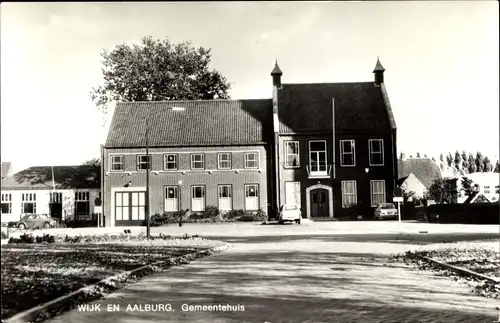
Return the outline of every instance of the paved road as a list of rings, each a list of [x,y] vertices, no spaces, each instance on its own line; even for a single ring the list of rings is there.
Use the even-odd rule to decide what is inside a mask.
[[[403,264],[388,261],[387,254],[401,252],[419,245],[410,241],[403,243],[394,240],[394,234],[361,237],[345,236],[334,241],[320,236],[280,238],[269,235],[266,239],[250,237],[233,238],[232,248],[220,254],[202,259],[185,266],[173,268],[167,272],[147,277],[138,282],[93,303],[101,305],[102,312],[85,312],[74,310],[56,318],[52,322],[88,323],[93,322],[207,322],[222,323],[245,322],[387,322],[495,322],[498,318],[497,301],[473,295],[468,288],[449,278],[436,276],[430,273],[413,270]],[[244,306],[244,311],[182,311],[183,305],[224,304]],[[128,304],[171,304],[174,312],[154,312],[126,311]],[[107,305],[120,305],[120,312],[106,311]],[[442,239],[436,234],[433,239]]]

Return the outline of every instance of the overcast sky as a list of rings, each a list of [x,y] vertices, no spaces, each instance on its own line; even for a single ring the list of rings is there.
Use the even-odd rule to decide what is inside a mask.
[[[494,159],[498,159],[499,141],[499,65],[498,1],[423,2],[409,1],[405,2],[269,3],[255,2],[183,3],[1,3],[1,160],[13,162],[14,172],[29,166],[75,164],[99,156],[99,145],[104,142],[106,130],[102,127],[101,116],[89,96],[91,88],[101,83],[101,50],[114,48],[117,44],[137,42],[146,35],[178,42],[190,40],[195,46],[212,47],[212,67],[220,71],[232,83],[231,98],[271,98],[271,73],[276,57],[283,72],[283,83],[372,81],[377,55],[386,69],[385,80],[398,128],[398,150],[411,154],[419,153],[433,155],[454,150],[481,151]]]

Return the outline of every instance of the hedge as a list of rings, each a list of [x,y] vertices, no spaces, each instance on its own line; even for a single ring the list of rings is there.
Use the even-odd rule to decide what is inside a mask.
[[[469,224],[500,224],[500,204],[496,203],[495,204],[489,203],[477,203],[473,204],[435,204],[428,206],[426,212],[429,222],[446,223]]]

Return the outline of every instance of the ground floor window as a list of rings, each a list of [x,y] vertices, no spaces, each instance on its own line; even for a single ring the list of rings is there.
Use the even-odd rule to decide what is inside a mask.
[[[342,185],[341,189],[342,193],[342,207],[345,208],[356,205],[357,203],[357,190],[356,181],[342,181]]]
[[[257,184],[248,184],[246,185],[245,186],[245,210],[249,210],[251,211],[258,210],[259,208],[259,185]]]
[[[145,219],[145,192],[115,192],[115,219],[118,221],[143,220]]]
[[[168,212],[173,212],[178,211],[179,204],[178,195],[178,186],[166,186],[165,189],[165,211]]]
[[[203,211],[205,208],[205,186],[192,186],[191,199],[191,210],[195,212],[199,211]]]
[[[232,210],[232,186],[230,185],[219,185],[218,188],[218,199],[219,209],[225,211]]]
[[[1,214],[11,214],[12,212],[12,194],[7,193],[3,193],[2,195],[1,193]]]
[[[379,204],[384,203],[386,202],[385,181],[383,180],[372,180],[370,182],[371,202],[371,206],[374,207],[378,207]]]
[[[21,213],[24,214],[31,214],[36,213],[36,193],[23,193],[22,196]]]
[[[286,199],[285,197],[286,204],[294,204],[300,207],[301,205],[300,187],[300,182],[285,182],[285,193]]]
[[[90,215],[90,209],[89,192],[75,192],[75,212],[76,216],[86,216]]]

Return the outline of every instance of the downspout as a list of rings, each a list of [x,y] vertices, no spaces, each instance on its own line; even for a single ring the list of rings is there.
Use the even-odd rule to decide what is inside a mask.
[[[279,154],[280,156],[279,143],[279,129],[278,106],[278,84],[273,84],[273,117],[274,139],[275,166],[275,173],[276,171],[275,180],[275,186],[276,184],[275,190],[276,194],[275,207],[276,217],[278,211],[280,207],[280,161]]]
[[[335,117],[335,100],[336,99],[332,98],[332,137],[333,141],[332,146],[332,169],[333,181],[332,185],[333,191],[332,197],[333,209],[333,217],[334,217],[336,209],[336,196],[335,192],[336,184],[336,138]]]
[[[104,180],[105,182],[104,169],[106,164],[105,161],[105,151],[104,146],[105,145],[101,144],[101,194],[101,213],[98,217],[98,227],[104,226],[105,203],[105,189]]]

